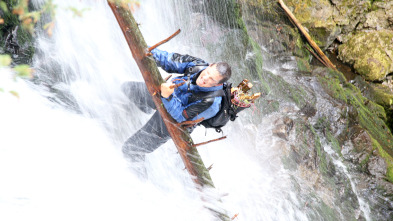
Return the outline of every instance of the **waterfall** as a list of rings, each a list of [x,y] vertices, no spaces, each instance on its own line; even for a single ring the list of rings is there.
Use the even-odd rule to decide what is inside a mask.
[[[180,220],[216,220],[206,207],[210,202],[204,202],[195,188],[172,141],[166,143],[146,158],[148,180],[140,180],[121,153],[122,143],[141,127],[151,117],[129,104],[120,87],[124,81],[143,81],[140,72],[132,57],[123,35],[106,1],[86,0],[58,1],[53,36],[49,37],[45,32],[37,32],[37,48],[34,60],[35,77],[34,81],[12,80],[10,69],[0,69],[1,85],[19,92],[19,99],[6,93],[0,93],[0,220]],[[277,114],[272,114],[262,119],[257,125],[250,120],[258,115],[258,110],[250,109],[242,112],[235,122],[231,122],[224,128],[225,140],[197,147],[206,166],[214,165],[210,172],[218,192],[221,203],[213,206],[226,210],[229,217],[239,213],[236,220],[310,220],[305,207],[293,189],[291,173],[285,168],[281,160],[283,150],[278,148],[282,141],[272,135],[273,122]],[[200,14],[191,12],[189,5],[169,0],[144,0],[134,14],[147,43],[151,45],[164,39],[181,27],[182,34],[159,48],[169,51],[193,55],[213,62],[218,58],[200,45],[216,39],[212,33],[219,34],[220,26]],[[194,142],[198,143],[220,137],[219,133],[199,127],[192,134]],[[209,23],[209,28],[216,28],[217,32],[209,30],[202,34],[193,30]],[[76,15],[71,8],[83,11],[82,16]],[[228,55],[232,60],[236,55]],[[316,219],[324,221],[324,216]],[[235,65],[234,70],[242,69]],[[236,74],[235,79],[242,78]]]

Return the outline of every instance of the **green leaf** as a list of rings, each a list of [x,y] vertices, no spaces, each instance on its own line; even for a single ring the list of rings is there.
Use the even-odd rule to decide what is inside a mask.
[[[12,60],[10,55],[0,55],[0,67],[7,66],[9,66],[11,64]]]
[[[16,76],[24,78],[31,78],[32,76],[32,70],[29,65],[28,65],[22,64],[24,65],[18,65],[14,67],[14,71],[16,72]]]
[[[2,88],[0,88],[0,92],[4,92],[4,89]]]
[[[7,13],[8,11],[8,9],[6,3],[4,1],[0,1],[0,7],[3,11],[3,12]]]

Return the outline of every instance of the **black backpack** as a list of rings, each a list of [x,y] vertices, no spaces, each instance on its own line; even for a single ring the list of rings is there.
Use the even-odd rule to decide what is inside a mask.
[[[231,102],[231,83],[227,82],[223,84],[223,88],[224,94],[222,97],[221,105],[220,109],[217,114],[213,117],[209,119],[205,120],[200,123],[202,125],[206,128],[212,128],[216,129],[217,132],[222,132],[221,127],[225,126],[229,120],[233,121],[236,119],[238,111],[235,111],[240,108],[236,108],[236,110],[235,110],[233,105]]]

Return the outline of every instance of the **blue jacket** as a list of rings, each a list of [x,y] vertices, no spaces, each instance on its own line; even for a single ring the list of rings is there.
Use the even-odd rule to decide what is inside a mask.
[[[170,53],[156,49],[151,51],[158,66],[169,73],[184,73],[189,68],[198,65],[203,65],[207,66],[197,73],[190,76],[190,81],[187,83],[175,89],[173,94],[168,98],[161,98],[164,105],[169,114],[178,122],[201,119],[202,117],[206,120],[215,116],[220,109],[222,97],[219,97],[196,99],[191,98],[193,93],[216,91],[223,89],[222,85],[213,87],[200,87],[195,83],[198,76],[208,65],[204,60],[187,55],[182,55],[175,53]],[[189,80],[187,76],[174,78],[173,83],[179,83]]]

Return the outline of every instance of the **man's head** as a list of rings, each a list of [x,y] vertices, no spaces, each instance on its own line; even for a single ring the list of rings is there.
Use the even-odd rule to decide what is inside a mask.
[[[201,87],[211,87],[218,86],[222,84],[228,80],[231,76],[231,67],[225,62],[218,62],[216,63],[210,64],[207,68],[203,70],[199,76],[196,81],[196,84]]]

